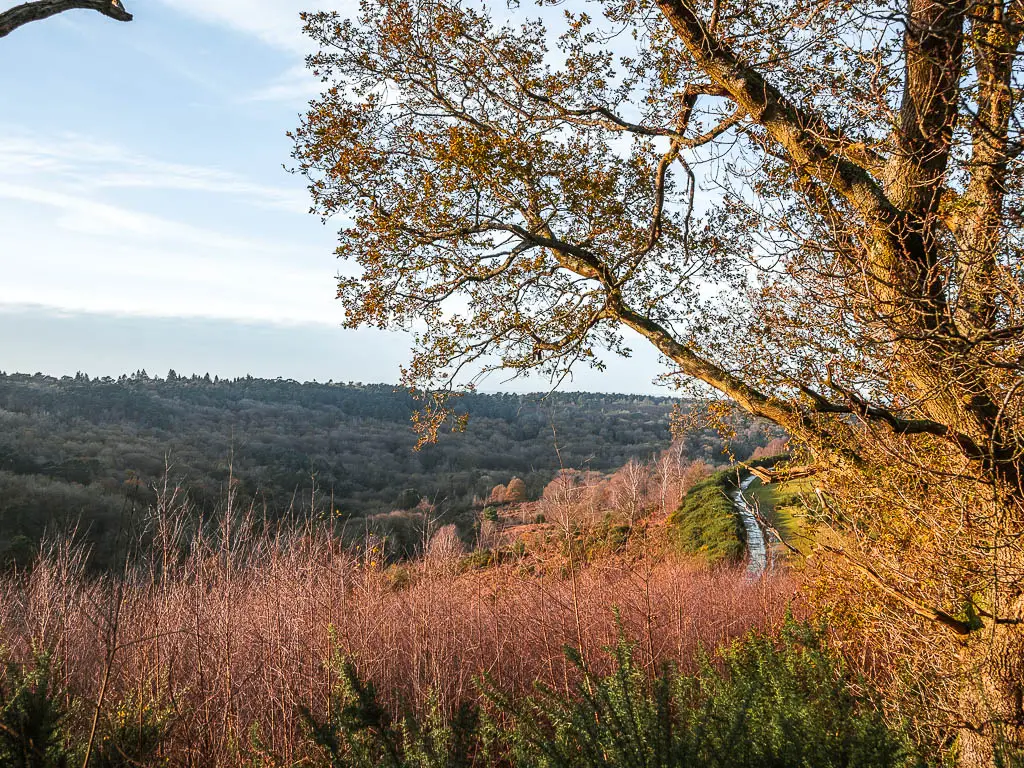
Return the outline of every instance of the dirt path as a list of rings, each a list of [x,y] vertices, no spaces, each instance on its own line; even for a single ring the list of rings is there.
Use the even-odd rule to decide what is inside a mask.
[[[755,475],[749,475],[741,481],[739,486],[731,495],[731,499],[743,522],[746,532],[746,543],[748,555],[748,574],[752,576],[758,576],[765,571],[768,561],[767,552],[763,532],[751,508],[744,495],[744,491],[748,488],[755,478]]]

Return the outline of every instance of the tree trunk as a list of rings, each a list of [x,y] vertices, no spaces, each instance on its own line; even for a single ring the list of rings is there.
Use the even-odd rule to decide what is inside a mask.
[[[1024,625],[990,623],[982,630],[974,634],[963,648],[961,672],[962,676],[960,710],[964,723],[959,730],[956,747],[957,765],[963,768],[989,768],[1002,765],[1016,765],[1024,749]],[[1013,614],[1016,618],[1024,607],[1024,601],[1019,599]]]

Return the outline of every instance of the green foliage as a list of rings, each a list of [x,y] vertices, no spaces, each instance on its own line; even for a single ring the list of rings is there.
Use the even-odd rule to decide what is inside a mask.
[[[170,713],[151,703],[140,702],[133,696],[118,704],[108,717],[89,763],[91,768],[136,768],[140,766],[154,767],[162,764],[157,757],[161,745],[166,735]]]
[[[340,680],[327,721],[321,722],[305,711],[311,735],[331,768],[476,766],[497,764],[526,768],[905,768],[916,764],[904,732],[887,727],[876,701],[850,673],[819,631],[790,622],[778,639],[755,634],[725,650],[718,664],[705,657],[697,675],[688,678],[669,666],[652,676],[634,661],[634,646],[623,639],[609,652],[613,663],[608,674],[594,674],[575,653],[567,652],[583,675],[574,696],[542,688],[530,696],[512,698],[485,679],[482,684],[490,715],[465,706],[449,719],[433,706],[420,718],[410,715],[393,722],[380,706],[373,687],[360,681],[351,662],[339,665]]]
[[[331,698],[329,715],[326,721],[319,721],[305,708],[302,713],[312,739],[326,759],[323,764],[332,768],[465,768],[479,764],[475,757],[482,733],[476,709],[467,705],[459,708],[453,718],[445,718],[435,702],[421,719],[408,715],[400,724],[393,723],[379,703],[373,686],[360,680],[352,663],[346,660],[336,665],[340,680]]]
[[[490,689],[489,698],[500,711],[510,716],[512,725],[507,735],[514,764],[523,768],[647,768],[688,765],[696,751],[692,733],[680,727],[681,679],[669,670],[652,679],[634,663],[631,644],[621,641],[613,650],[614,670],[604,677],[588,673],[578,655],[567,652],[586,677],[575,698],[568,699],[553,691],[545,689],[519,703]]]
[[[606,555],[621,553],[625,551],[633,531],[630,526],[622,523],[611,515],[607,515],[591,526],[580,526],[572,530],[570,537],[560,540],[560,549],[563,555],[568,555],[570,545],[576,562],[593,562]]]
[[[745,551],[745,528],[728,494],[735,489],[735,470],[723,470],[693,486],[687,493],[678,509],[669,516],[669,526],[671,535],[677,546],[684,553],[703,557],[708,563],[737,562],[743,558]]]
[[[805,547],[808,537],[813,537],[813,525],[808,524],[821,512],[820,505],[816,504],[810,481],[806,479],[798,479],[772,483],[766,485],[759,479],[755,479],[745,493],[748,499],[781,537],[784,542],[799,549]],[[775,554],[779,557],[789,557],[788,550],[783,549]]]
[[[47,654],[38,654],[30,667],[7,661],[3,678],[0,682],[0,765],[10,768],[63,768],[68,765],[69,754],[64,737],[64,729],[67,713],[59,693],[54,690],[51,680],[49,658]]]
[[[459,571],[462,572],[487,568],[497,564],[500,560],[500,552],[490,549],[480,549],[469,553],[460,559],[459,564]]]
[[[855,695],[841,658],[828,647],[822,634],[790,622],[779,640],[755,634],[724,652],[724,669],[706,659],[698,675],[690,679],[668,668],[652,679],[633,662],[633,647],[622,640],[612,652],[615,667],[604,677],[585,672],[577,697],[570,700],[546,690],[520,704],[492,693],[492,700],[513,718],[512,742],[516,765],[528,768],[664,768],[687,765],[705,768],[892,768],[913,764],[905,735],[887,728],[874,698]]]
[[[48,654],[36,654],[30,666],[7,661],[0,685],[0,766],[7,768],[61,768],[82,765],[88,744],[88,718],[75,724],[69,714],[75,710],[74,702],[54,687]],[[140,704],[130,697],[102,716],[99,734],[93,744],[89,760],[89,768],[155,768],[163,764],[156,756],[166,734],[170,712],[153,704]]]
[[[690,729],[699,735],[696,758],[698,764],[736,768],[767,768],[791,766],[880,768],[913,764],[905,737],[889,729],[880,712],[879,702],[871,695],[854,695],[851,676],[840,655],[829,647],[822,632],[789,621],[778,640],[756,634],[723,652],[724,671],[720,672],[706,659],[694,687],[701,705],[690,711]]]
[[[506,563],[515,562],[521,558],[526,552],[526,545],[521,541],[515,541],[507,547],[496,549],[480,549],[470,553],[461,558],[459,562],[459,571],[463,572],[487,568]]]

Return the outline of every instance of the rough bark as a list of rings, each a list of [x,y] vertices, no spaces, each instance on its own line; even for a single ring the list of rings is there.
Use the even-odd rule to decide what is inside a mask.
[[[4,37],[16,29],[28,23],[45,19],[63,12],[76,9],[93,10],[118,21],[127,22],[132,20],[133,16],[126,11],[120,0],[36,0],[32,2],[27,2],[0,13],[0,37]]]
[[[963,768],[990,768],[995,765],[1015,764],[1024,741],[1024,629],[1016,617],[1004,623],[994,623],[964,644],[962,662],[968,682],[963,688],[960,714],[964,721],[957,739],[957,765]]]

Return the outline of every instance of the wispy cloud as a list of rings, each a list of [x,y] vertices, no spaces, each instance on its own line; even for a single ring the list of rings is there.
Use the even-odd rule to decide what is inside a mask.
[[[160,0],[167,6],[204,22],[227,27],[241,33],[253,36],[272,46],[300,53],[308,52],[310,45],[302,34],[299,12],[334,9],[345,10],[346,3],[333,0]],[[350,0],[349,4],[353,12],[359,6]]]
[[[209,250],[231,250],[244,252],[251,255],[263,252],[279,253],[284,246],[253,238],[239,237],[128,208],[101,202],[79,194],[55,191],[36,186],[11,184],[0,181],[0,199],[45,206],[59,210],[59,216],[54,222],[61,228],[79,234],[122,238],[142,238],[152,242],[170,242],[193,249],[197,247]]]
[[[167,6],[196,20],[230,29],[257,39],[270,46],[296,56],[296,64],[242,98],[242,102],[277,102],[300,103],[307,101],[319,92],[318,83],[302,64],[305,55],[314,51],[313,42],[302,34],[302,23],[298,15],[303,11],[337,10],[344,15],[356,15],[359,3],[355,0],[160,0]]]
[[[307,197],[302,189],[290,189],[257,183],[225,170],[164,161],[128,151],[116,145],[71,133],[38,136],[0,130],[0,180],[40,180],[40,176],[47,176],[47,188],[65,189],[71,187],[85,193],[108,189],[154,189],[202,192],[243,198],[252,204],[300,213],[308,209]]]
[[[306,102],[321,92],[321,82],[303,65],[298,65],[287,70],[264,85],[258,88],[241,100],[249,102]]]
[[[256,237],[249,238],[230,235],[123,208],[37,189],[0,184],[0,227],[4,232],[4,279],[0,284],[0,303],[39,303],[79,311],[114,312],[151,316],[214,317],[269,321],[340,323],[340,310],[333,302],[332,266],[329,257],[311,260],[303,257],[310,248]]]
[[[4,232],[5,275],[0,287],[0,302],[37,302],[88,311],[337,323],[341,312],[332,300],[334,263],[330,256],[330,235],[302,214],[308,206],[303,191],[262,184],[226,170],[165,161],[79,134],[33,135],[0,129],[0,231]]]

